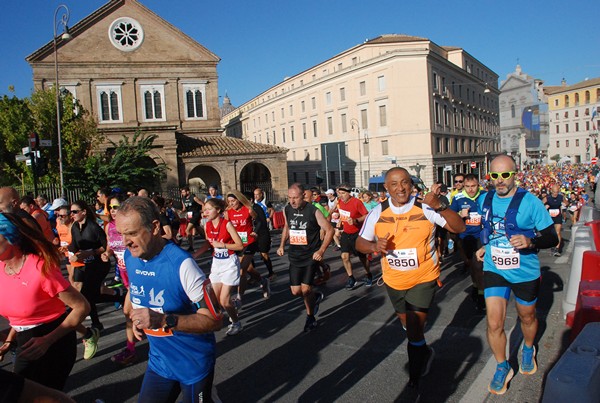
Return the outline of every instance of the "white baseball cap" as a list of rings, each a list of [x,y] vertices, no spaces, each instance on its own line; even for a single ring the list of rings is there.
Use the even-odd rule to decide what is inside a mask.
[[[327,194],[333,195],[335,193],[333,189],[329,189],[324,193]]]
[[[50,210],[54,210],[53,211],[58,209],[61,207],[67,206],[69,205],[67,201],[65,199],[61,198],[58,198],[54,200],[50,208]]]

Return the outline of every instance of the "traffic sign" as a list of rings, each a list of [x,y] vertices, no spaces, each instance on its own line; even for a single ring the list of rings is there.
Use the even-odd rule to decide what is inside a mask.
[[[16,161],[20,162],[23,161],[29,160],[29,157],[24,155],[16,155],[15,157]]]
[[[597,157],[593,157],[591,160],[591,164],[593,165],[597,164],[598,159]]]
[[[475,162],[471,162],[470,165],[470,167],[474,169],[475,167],[476,169],[477,163]]]
[[[38,138],[37,134],[33,133],[31,133],[29,137],[29,141],[31,148],[35,149],[37,147],[38,143]]]
[[[30,147],[23,147],[22,150],[23,155],[27,156],[30,152]]]
[[[42,139],[39,141],[39,145],[42,147],[51,147],[52,145],[52,140],[46,139]]]

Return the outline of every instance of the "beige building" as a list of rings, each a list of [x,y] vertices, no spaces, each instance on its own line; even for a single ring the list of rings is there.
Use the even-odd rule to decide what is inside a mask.
[[[255,186],[264,187],[270,199],[278,199],[285,196],[287,183],[286,148],[264,145],[224,137],[220,124],[221,114],[218,103],[218,56],[158,16],[135,0],[112,0],[70,28],[71,39],[66,41],[58,37],[57,48],[60,87],[72,93],[97,120],[101,134],[116,142],[124,135],[131,136],[137,131],[158,135],[152,157],[166,163],[169,168],[163,188],[181,186],[188,183],[200,188],[215,183],[223,189],[237,188],[249,192]],[[32,68],[35,89],[49,89],[55,84],[54,50],[52,41],[26,58]]]
[[[549,154],[550,158],[558,156],[555,160],[559,158],[564,161],[568,158],[574,163],[589,162],[592,157],[598,156],[598,126],[600,122],[600,118],[598,114],[600,106],[600,78],[594,78],[568,86],[564,80],[561,86],[547,87],[549,115],[549,129],[550,135]]]
[[[425,38],[402,35],[383,35],[347,50],[270,88],[223,117],[221,122],[228,135],[263,144],[283,146],[288,149],[288,180],[333,187],[343,180],[367,188],[369,179],[396,165],[405,167],[413,174],[421,177],[428,186],[438,179],[449,183],[453,171],[476,172],[484,166],[491,155],[499,151],[498,75],[461,48],[440,46]]]

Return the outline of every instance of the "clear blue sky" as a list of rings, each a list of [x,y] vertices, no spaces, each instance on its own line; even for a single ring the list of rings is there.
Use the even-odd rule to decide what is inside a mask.
[[[546,85],[559,85],[563,76],[569,84],[600,76],[600,59],[598,48],[597,1],[583,0],[568,2],[561,0],[538,1],[532,0],[425,1],[421,0],[231,0],[227,1],[189,0],[140,0],[143,4],[219,56],[221,60],[218,66],[220,95],[228,94],[233,104],[238,106],[277,83],[364,41],[388,33],[405,34],[429,38],[439,45],[461,47],[497,73],[502,81],[513,70],[518,60],[525,72],[544,81]],[[0,58],[0,95],[8,94],[8,87],[13,84],[17,97],[30,96],[33,85],[31,69],[24,58],[53,39],[53,12],[62,2],[71,9],[69,25],[73,25],[107,2],[100,0],[8,0],[3,2],[0,17],[2,33],[2,54]]]

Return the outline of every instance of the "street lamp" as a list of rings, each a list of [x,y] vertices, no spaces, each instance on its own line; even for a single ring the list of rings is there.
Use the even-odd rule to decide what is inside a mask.
[[[358,147],[359,165],[360,186],[362,189],[363,185],[362,162],[361,144],[360,137],[360,130],[359,123],[357,119],[352,118],[350,121],[352,129],[355,125],[357,129],[357,143]]]
[[[59,165],[60,185],[61,197],[65,198],[63,168],[62,146],[61,129],[60,87],[59,82],[57,47],[57,27],[62,24],[63,28],[63,32],[61,36],[61,40],[69,40],[71,37],[68,31],[69,10],[67,6],[62,4],[57,7],[54,14],[53,27],[54,31],[53,42],[55,73],[55,86],[56,106],[57,136],[59,157],[58,158]],[[59,20],[57,19],[61,10],[63,10]]]

